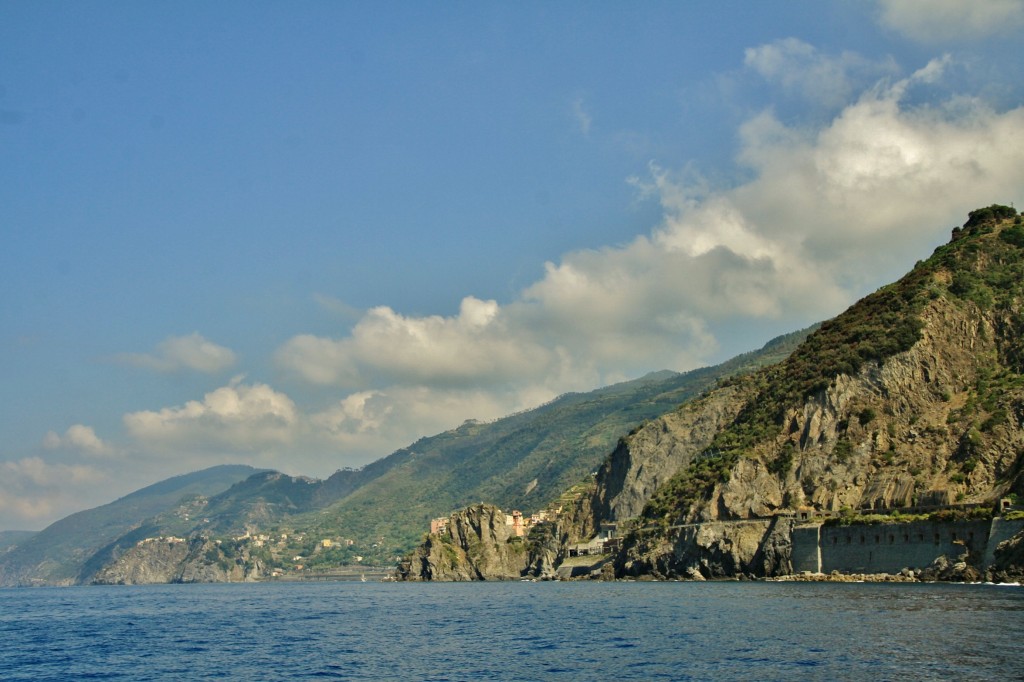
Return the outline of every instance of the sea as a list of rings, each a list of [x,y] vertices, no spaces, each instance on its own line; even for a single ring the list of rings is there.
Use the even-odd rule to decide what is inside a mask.
[[[926,584],[713,582],[575,582],[387,583],[359,582],[273,583],[245,584],[0,589],[0,680],[21,680],[406,680],[1024,680],[1024,588],[1015,586]]]

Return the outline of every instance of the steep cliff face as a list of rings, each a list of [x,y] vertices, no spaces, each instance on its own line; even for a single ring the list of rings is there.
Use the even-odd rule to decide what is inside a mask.
[[[236,582],[254,580],[263,575],[264,571],[260,563],[246,556],[228,557],[214,541],[204,537],[194,537],[190,539],[171,537],[156,537],[143,540],[92,576],[92,584],[114,584],[135,585],[146,584]]]
[[[607,462],[598,471],[596,489],[590,500],[591,513],[597,522],[626,520],[639,515],[652,495],[678,471],[691,463],[695,455],[705,449],[719,430],[734,420],[749,394],[735,387],[728,387],[685,404],[675,411],[644,425],[622,440]]]
[[[1000,210],[971,218],[949,243],[900,281],[861,301],[811,335],[786,361],[752,376],[734,380],[671,414],[647,424],[623,440],[598,473],[589,526],[634,518],[628,526],[639,530],[628,538],[617,564],[620,574],[684,575],[710,577],[738,572],[768,575],[785,568],[785,547],[768,540],[768,526],[710,540],[715,525],[686,526],[724,520],[757,520],[796,510],[889,509],[960,502],[989,504],[1008,492],[1024,493],[1024,353],[1021,349],[1024,313],[1024,230],[1010,210]],[[765,564],[766,553],[776,557]]]
[[[991,502],[1011,488],[1014,469],[1024,446],[1020,388],[1016,377],[1003,375],[1009,385],[999,401],[979,394],[977,386],[999,371],[991,361],[996,352],[996,336],[990,320],[972,305],[960,306],[945,299],[931,301],[922,312],[922,338],[914,347],[883,362],[866,364],[856,375],[838,374],[829,388],[784,412],[782,429],[773,437],[739,456],[727,479],[716,483],[709,495],[693,500],[686,516],[692,519],[747,518],[770,515],[780,510],[807,507],[819,510],[862,509],[887,509],[958,502]]]
[[[792,518],[779,517],[769,520],[755,520],[744,522],[706,522],[656,530],[640,536],[639,541],[631,542],[616,560],[616,574],[622,576],[650,576],[662,579],[684,578],[694,580],[717,579],[741,576],[767,577],[786,575],[792,572],[791,551]]]

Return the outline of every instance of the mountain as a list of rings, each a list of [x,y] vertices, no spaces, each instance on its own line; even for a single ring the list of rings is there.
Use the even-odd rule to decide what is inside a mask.
[[[619,439],[645,420],[656,418],[723,378],[781,360],[807,335],[808,329],[775,339],[756,352],[744,354],[722,364],[685,373],[661,372],[586,393],[568,393],[538,408],[486,423],[470,421],[453,430],[420,440],[378,462],[376,475],[365,480],[351,492],[330,505],[290,520],[290,525],[323,537],[339,534],[357,541],[362,555],[386,565],[415,546],[429,526],[430,520],[482,499],[507,509],[541,510],[566,489],[590,477]]]
[[[868,296],[813,332],[784,360],[751,373],[731,375],[709,391],[644,424],[619,441],[589,484],[563,495],[560,513],[532,527],[520,552],[478,521],[490,513],[484,506],[451,515],[446,528],[434,533],[400,565],[398,576],[407,580],[503,579],[518,567],[522,576],[650,577],[698,579],[836,572],[905,580],[1012,581],[1024,578],[1024,318],[1024,224],[1013,208],[996,205],[974,211],[948,242],[899,281]]]
[[[623,440],[599,470],[579,534],[592,534],[603,523],[617,523],[628,532],[616,560],[616,574],[691,577],[765,572],[766,566],[767,537],[785,515],[830,516],[855,521],[867,512],[927,515],[929,509],[972,504],[955,511],[965,518],[990,516],[998,499],[1024,495],[1024,227],[1014,208],[993,206],[972,212],[963,227],[954,229],[951,241],[897,282],[869,295],[810,335],[784,362],[722,383],[718,389],[648,424]],[[736,523],[726,533],[722,522],[744,522],[758,532],[740,553]]]
[[[181,575],[234,575],[225,566],[238,559],[237,574],[251,576],[255,570],[293,569],[295,556],[302,556],[305,567],[322,568],[357,562],[389,564],[417,544],[432,519],[476,500],[491,500],[508,507],[539,510],[569,486],[588,478],[621,436],[644,421],[660,415],[724,377],[750,371],[783,358],[811,331],[805,330],[774,339],[758,351],[747,353],[719,365],[683,373],[663,371],[586,393],[569,393],[537,408],[486,423],[468,421],[456,429],[421,440],[359,470],[343,469],[324,480],[240,467],[222,467],[164,481],[105,506],[68,517],[20,543],[0,560],[0,584],[63,584],[75,582],[121,582],[181,579]],[[200,544],[181,545],[175,538],[216,537],[221,570],[204,572],[198,564],[208,551]],[[169,558],[179,556],[189,567],[168,565]],[[120,569],[111,568],[122,559],[131,563]],[[249,539],[262,537],[258,548]],[[143,542],[162,537],[164,542]]]
[[[854,542],[850,524],[880,524],[873,534],[877,565],[935,560],[929,574],[958,579],[1023,576],[1024,511],[1012,509],[1024,494],[1024,227],[1014,208],[994,206],[974,211],[949,241],[897,282],[876,291],[818,328],[778,338],[761,349],[718,366],[681,374],[663,372],[588,393],[564,395],[546,405],[485,424],[474,421],[411,445],[360,470],[342,470],[323,481],[249,469],[208,495],[173,479],[103,507],[61,521],[2,555],[0,578],[7,584],[42,582],[234,579],[362,562],[387,563],[413,546],[431,519],[485,499],[499,506],[478,504],[450,516],[448,536],[433,536],[402,566],[407,576],[487,577],[489,569],[548,577],[560,571],[573,543],[617,527],[613,557],[571,568],[602,575],[704,578],[791,573],[798,566],[863,564]],[[554,523],[540,523],[526,539],[495,527],[511,519],[497,508],[562,509]],[[188,566],[171,565],[179,554]]]
[[[176,506],[184,497],[213,495],[259,471],[253,467],[237,465],[225,465],[171,478],[139,490],[106,505],[73,514],[22,540],[8,551],[0,555],[0,585],[7,586],[30,584],[70,584],[76,582],[84,564],[105,545],[154,516]]]

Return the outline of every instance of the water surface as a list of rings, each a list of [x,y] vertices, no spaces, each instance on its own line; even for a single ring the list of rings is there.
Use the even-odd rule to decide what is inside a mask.
[[[205,678],[279,680],[330,678],[345,680],[543,680],[547,679],[688,680],[1024,680],[1024,590],[1017,587],[949,585],[778,583],[504,583],[408,584],[338,582],[17,589],[0,590],[0,680],[175,680]]]

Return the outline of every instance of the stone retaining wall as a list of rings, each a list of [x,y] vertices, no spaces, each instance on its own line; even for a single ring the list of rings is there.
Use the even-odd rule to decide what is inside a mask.
[[[839,526],[809,524],[793,529],[793,572],[829,573],[835,571],[842,573],[895,573],[905,568],[916,569],[928,568],[938,556],[958,557],[968,551],[980,563],[982,571],[991,563],[995,546],[1024,528],[1024,520],[1009,521],[998,517],[990,521],[928,522],[895,523],[874,525],[858,524]]]

